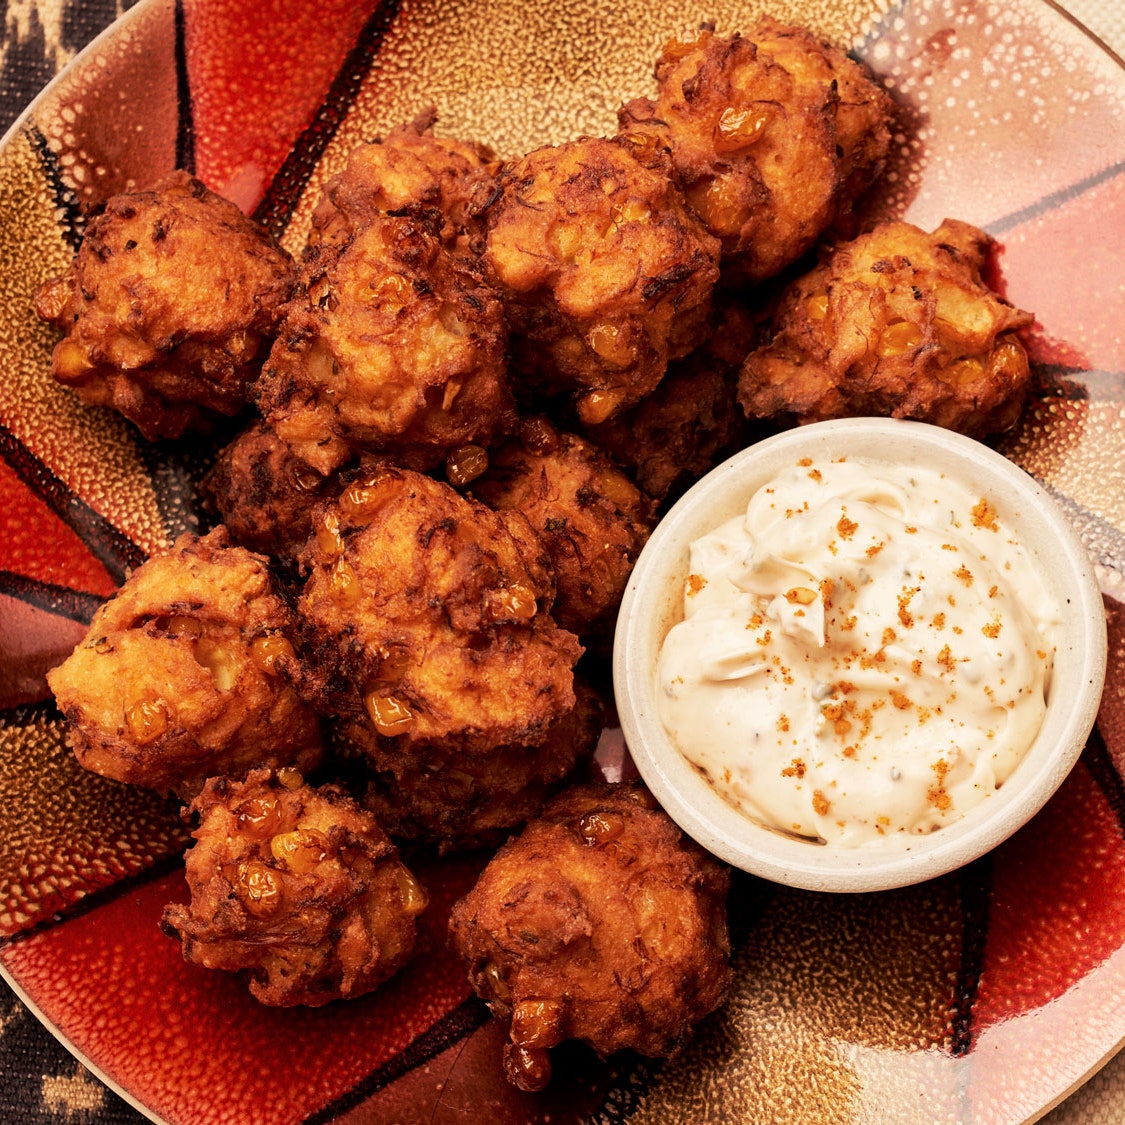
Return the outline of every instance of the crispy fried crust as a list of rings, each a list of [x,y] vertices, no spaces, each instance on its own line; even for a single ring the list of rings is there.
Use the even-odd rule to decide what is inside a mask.
[[[258,390],[258,403],[269,424],[302,460],[325,476],[341,466],[358,450],[389,454],[417,469],[432,469],[454,448],[467,442],[487,443],[509,416],[510,394],[507,386],[504,313],[494,293],[482,283],[473,260],[449,253],[422,217],[377,215],[350,242],[312,252],[304,267],[301,294],[288,306],[282,332],[267,361]]]
[[[633,565],[653,526],[653,504],[606,455],[580,436],[558,432],[544,417],[525,420],[518,438],[491,453],[489,470],[472,484],[473,494],[494,509],[522,511],[544,542],[554,568],[557,593],[552,613],[560,625],[586,639],[609,642],[618,606]]]
[[[626,1047],[656,1058],[672,1053],[697,1021],[720,1004],[730,979],[725,897],[730,883],[726,868],[687,839],[639,786],[577,786],[560,795],[489,863],[473,890],[453,907],[450,923],[452,942],[469,967],[471,985],[510,1030],[503,1063],[509,1080],[526,1091],[544,1088],[550,1077],[549,1049],[567,1039],[583,1040],[603,1056]]]
[[[450,247],[465,239],[470,228],[469,203],[474,187],[489,179],[498,166],[494,156],[484,146],[433,135],[436,112],[430,109],[411,122],[395,127],[384,138],[357,146],[350,153],[344,170],[326,186],[314,212],[309,239],[310,246],[337,245],[348,241],[360,230],[369,225],[377,215],[419,209],[436,209],[442,217],[439,235]]]
[[[545,394],[574,392],[582,420],[594,423],[639,400],[657,385],[670,360],[688,353],[701,339],[717,274],[718,244],[687,209],[659,154],[647,149],[650,166],[637,159],[638,148],[624,141],[584,138],[561,146],[540,148],[505,168],[495,187],[481,193],[474,206],[488,227],[484,256],[506,302],[513,333],[513,364],[521,379]]]
[[[819,266],[792,284],[779,302],[769,343],[748,355],[740,377],[739,398],[748,416],[792,415],[802,422],[859,414],[877,414],[925,421],[975,435],[1005,430],[1017,420],[1029,380],[1028,360],[1016,333],[1034,319],[991,292],[981,277],[992,244],[987,234],[968,224],[948,219],[931,235],[906,222],[889,222],[858,238],[835,247]]]
[[[605,715],[599,699],[588,685],[575,681],[576,705],[552,723],[541,745],[503,745],[483,754],[467,753],[449,746],[418,744],[405,749],[394,740],[378,735],[367,721],[352,721],[339,724],[333,735],[333,746],[350,754],[362,753],[371,772],[362,802],[397,841],[434,846],[441,852],[500,845],[513,830],[540,812],[547,797],[594,751]]]
[[[318,511],[315,534],[301,559],[309,574],[297,604],[308,656],[303,668],[304,687],[328,712],[369,716],[381,733],[395,736],[403,746],[419,743],[481,752],[512,743],[536,745],[544,741],[551,724],[575,704],[572,669],[582,650],[574,636],[558,627],[548,613],[554,592],[546,550],[520,513],[496,513],[423,474],[387,466],[348,486],[338,500]]]
[[[321,759],[319,720],[280,674],[277,658],[291,653],[292,614],[273,588],[265,559],[230,544],[224,528],[201,538],[184,534],[167,553],[151,558],[131,575],[116,596],[96,611],[88,635],[64,663],[47,674],[49,684],[70,726],[71,743],[82,766],[112,779],[191,796],[207,777],[219,774],[237,777],[260,765],[314,768]]]
[[[280,308],[293,289],[296,271],[289,257],[260,227],[185,172],[175,172],[150,191],[124,193],[110,198],[103,212],[90,222],[80,249],[67,275],[46,282],[36,296],[36,312],[66,333],[53,351],[52,374],[90,404],[112,406],[137,425],[146,438],[173,437],[205,424],[211,414],[233,415],[245,404],[278,322]]]
[[[892,102],[857,63],[805,30],[763,16],[749,35],[718,36],[705,28],[695,36],[668,42],[656,66],[657,98],[631,101],[618,112],[622,134],[648,136],[668,146],[689,204],[723,245],[724,269],[754,282],[771,276],[801,256],[881,171],[889,148]]]
[[[212,778],[190,808],[201,819],[186,857],[186,875],[192,898],[189,905],[172,904],[165,908],[161,929],[181,941],[185,960],[209,968],[244,973],[252,994],[262,1003],[276,1006],[317,1005],[370,992],[409,961],[415,943],[416,919],[426,906],[426,895],[376,821],[333,785],[315,789],[282,775],[294,788],[281,784],[270,770],[259,770],[240,783]]]

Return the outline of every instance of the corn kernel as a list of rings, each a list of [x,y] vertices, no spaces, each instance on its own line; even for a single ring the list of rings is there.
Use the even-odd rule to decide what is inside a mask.
[[[662,49],[661,56],[664,61],[675,62],[701,49],[709,41],[712,33],[706,29],[700,29],[696,31],[690,31],[667,40]]]
[[[339,500],[339,506],[342,514],[351,521],[369,522],[388,499],[392,478],[382,474],[376,474],[354,482],[344,489]]]
[[[330,558],[335,558],[343,553],[344,547],[340,529],[339,515],[334,511],[328,511],[317,526],[315,535],[318,546],[322,553]]]
[[[512,1039],[528,1049],[553,1047],[560,1040],[564,1013],[563,1003],[553,1000],[525,1000],[516,1004],[513,1010],[511,1025]]]
[[[251,644],[251,657],[256,666],[262,671],[269,675],[276,675],[279,671],[276,664],[279,657],[294,657],[294,650],[290,642],[283,636],[279,634],[272,634],[256,638]]]
[[[428,904],[428,896],[425,890],[411,872],[405,867],[400,865],[396,873],[396,877],[403,911],[413,917],[421,914]]]
[[[197,639],[203,634],[203,625],[198,619],[183,615],[173,615],[168,621],[166,631],[171,635],[177,637],[186,637],[190,639]]]
[[[410,282],[400,274],[387,274],[371,284],[372,297],[382,308],[388,311],[397,311],[406,305],[412,290]]]
[[[340,606],[352,606],[358,602],[362,594],[362,587],[354,570],[345,559],[339,558],[331,569],[328,580],[329,588],[329,597]]]
[[[656,138],[651,134],[640,132],[629,132],[620,135],[619,139],[628,143],[632,150],[634,158],[643,165],[647,165],[654,159],[657,149]]]
[[[294,790],[300,788],[304,783],[304,779],[302,773],[297,769],[293,767],[282,767],[277,770],[276,775],[278,782],[285,788],[289,790]]]
[[[268,917],[276,912],[281,903],[282,896],[280,879],[277,873],[260,861],[250,860],[240,864],[238,869],[239,891],[240,897],[249,913],[258,918]]]
[[[732,152],[750,147],[761,138],[770,119],[769,108],[762,104],[757,104],[750,107],[727,106],[721,113],[715,127],[715,147],[717,152]]]
[[[322,832],[310,828],[298,828],[291,831],[274,835],[270,841],[270,850],[275,859],[284,864],[287,870],[297,874],[309,874],[326,858],[330,850],[329,842]]]
[[[447,457],[445,464],[446,478],[453,487],[462,488],[481,475],[487,470],[489,462],[487,451],[479,445],[467,444],[454,449]]]
[[[414,724],[414,716],[408,705],[399,697],[387,694],[379,690],[374,690],[366,694],[364,698],[365,707],[378,733],[391,737],[403,734],[410,730]]]
[[[534,590],[526,585],[516,584],[498,591],[495,600],[491,603],[492,617],[499,619],[510,619],[529,620],[536,615],[538,607]]]
[[[805,305],[806,314],[809,319],[813,321],[821,321],[826,319],[828,310],[828,294],[824,291],[811,296],[806,300]]]
[[[923,334],[921,328],[912,321],[901,319],[892,319],[887,324],[876,347],[876,354],[883,358],[897,357],[909,351],[921,342]]]
[[[811,588],[803,587],[795,587],[788,590],[785,595],[787,601],[792,604],[809,605],[816,600],[817,592]]]
[[[65,339],[56,346],[53,356],[53,372],[60,381],[71,382],[80,380],[92,370],[93,366],[84,347],[73,340]]]
[[[290,477],[295,488],[301,492],[308,493],[316,490],[323,482],[324,478],[313,468],[303,463],[296,463],[290,471]]]
[[[169,729],[171,717],[168,704],[162,697],[138,700],[127,708],[125,717],[130,733],[138,743],[147,744],[157,739]]]
[[[620,406],[625,397],[623,390],[607,389],[592,391],[582,396],[577,403],[578,415],[582,422],[588,425],[595,425],[608,419]]]
[[[276,800],[271,797],[254,797],[242,802],[235,810],[236,822],[240,831],[248,835],[266,839],[275,834],[281,823],[281,812]]]
[[[624,830],[625,824],[624,819],[619,815],[599,811],[587,813],[581,817],[578,823],[578,830],[584,841],[589,844],[599,846],[611,842],[619,837]]]
[[[498,999],[502,1001],[507,1001],[511,999],[511,992],[507,981],[499,965],[495,962],[489,962],[484,968],[483,973],[487,989],[487,997]]]

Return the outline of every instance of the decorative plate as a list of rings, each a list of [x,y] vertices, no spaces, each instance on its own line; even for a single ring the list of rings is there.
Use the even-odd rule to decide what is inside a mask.
[[[186,835],[173,804],[80,771],[42,681],[130,567],[198,521],[191,493],[200,458],[190,444],[148,447],[117,417],[82,407],[47,376],[52,334],[30,312],[36,283],[65,267],[81,234],[81,207],[183,165],[259,218],[292,249],[300,247],[318,189],[353,145],[436,105],[441,131],[484,141],[503,154],[612,128],[618,103],[651,90],[651,66],[663,39],[696,23],[700,10],[679,0],[617,3],[413,0],[259,0],[141,0],[37,101],[0,150],[0,794],[0,963],[7,978],[84,1063],[155,1120],[174,1123],[513,1122],[1021,1122],[1034,1119],[1081,1082],[1125,1041],[1125,374],[1125,70],[1046,0],[784,0],[772,11],[848,45],[882,77],[903,110],[893,166],[872,207],[931,228],[947,215],[982,225],[1003,243],[1002,280],[1013,303],[1036,312],[1034,402],[1001,448],[1057,494],[1098,562],[1110,622],[1110,674],[1101,716],[1078,768],[1031,826],[968,870],[905,891],[858,897],[809,895],[739,878],[732,899],[737,979],[732,995],[680,1056],[664,1064],[561,1050],[551,1091],[534,1097],[508,1089],[498,1070],[499,1037],[444,944],[445,913],[480,868],[480,855],[433,863],[426,873],[433,899],[421,957],[373,997],[314,1011],[262,1009],[233,978],[191,967],[156,927],[164,903],[186,895],[178,860]],[[718,0],[705,13],[725,32],[752,24],[758,5]]]

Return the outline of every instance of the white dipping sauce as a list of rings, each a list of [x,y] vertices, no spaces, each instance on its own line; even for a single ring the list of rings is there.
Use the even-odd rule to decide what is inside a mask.
[[[925,468],[847,460],[796,464],[755,493],[743,515],[692,543],[683,619],[668,632],[657,670],[661,720],[678,749],[732,805],[754,819],[788,833],[843,846],[870,845],[938,830],[990,796],[1012,772],[1041,726],[1061,615],[1027,554],[989,504],[958,481]]]

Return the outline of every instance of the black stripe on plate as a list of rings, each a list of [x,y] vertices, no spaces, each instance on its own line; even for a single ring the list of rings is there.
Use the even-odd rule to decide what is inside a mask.
[[[145,552],[122,532],[77,496],[60,480],[4,426],[0,423],[0,456],[13,470],[24,484],[73,529],[118,584],[122,583],[128,571],[141,564],[146,558]]]
[[[301,134],[267,190],[253,217],[278,239],[282,236],[318,162],[350,110],[388,31],[398,16],[400,0],[381,0],[346,57],[313,121]]]
[[[1089,737],[1081,759],[1106,799],[1116,819],[1123,838],[1125,838],[1125,784],[1115,765],[1099,727],[1096,724]]]
[[[411,1071],[429,1062],[457,1043],[465,1039],[491,1018],[487,1007],[476,996],[472,995],[410,1043],[407,1047],[363,1079],[347,1093],[303,1120],[302,1125],[326,1125],[342,1114],[354,1108]]]
[[[1040,217],[1091,190],[1096,187],[1125,173],[1125,162],[1118,162],[1100,171],[1045,196],[1031,204],[1006,216],[985,225],[983,229],[988,233],[995,236],[1005,233],[1016,227]]]
[[[962,923],[961,957],[956,980],[951,1023],[951,1052],[954,1058],[967,1056],[972,1049],[973,1033],[973,1012],[983,971],[988,932],[992,883],[992,868],[990,856],[986,855],[962,869],[959,876]]]
[[[28,126],[26,132],[29,141],[38,158],[46,183],[58,210],[58,224],[61,235],[72,252],[76,253],[83,239],[86,225],[86,218],[76,194],[65,182],[55,154],[41,131],[36,126]]]
[[[96,595],[77,591],[55,584],[39,581],[10,571],[0,570],[0,597],[5,595],[54,615],[88,625],[94,613],[104,600]]]
[[[194,174],[196,166],[193,106],[187,66],[185,32],[186,22],[182,0],[177,0],[174,15],[175,37],[174,51],[175,55],[177,99],[176,167]]]

